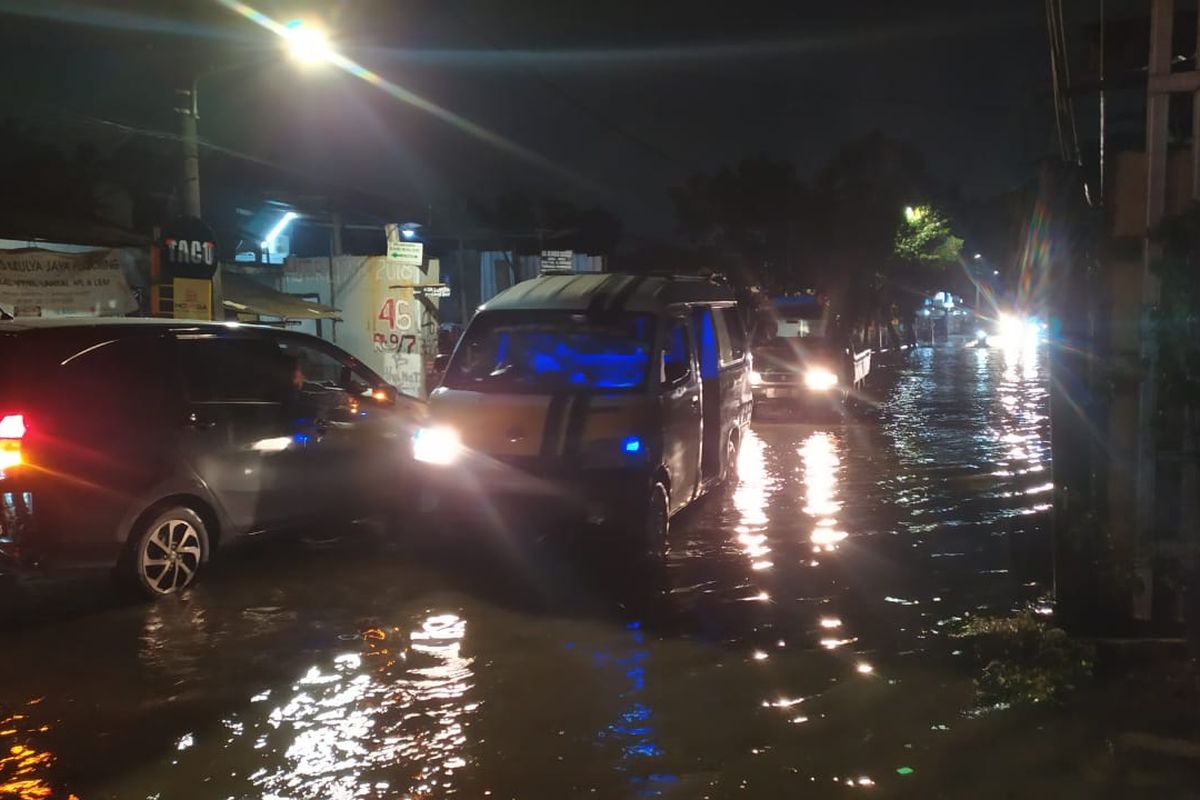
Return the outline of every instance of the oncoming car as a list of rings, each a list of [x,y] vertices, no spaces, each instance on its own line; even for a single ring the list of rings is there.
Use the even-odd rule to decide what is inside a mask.
[[[581,521],[606,530],[614,546],[631,547],[638,555],[664,556],[670,517],[735,473],[738,451],[752,408],[745,329],[731,290],[703,279],[598,274],[545,276],[511,287],[483,306],[471,321],[430,401],[431,426],[420,431],[414,441],[415,459],[444,467],[441,475],[427,475],[426,506],[444,512],[464,512],[504,524],[509,513]]]
[[[785,404],[811,411],[839,409],[852,391],[861,388],[871,369],[871,353],[870,349],[856,350],[827,306],[810,294],[773,298],[768,318],[759,328],[753,351],[754,369],[751,379],[756,404]]]
[[[349,354],[313,336],[254,326],[159,320],[62,320],[0,322],[0,567],[11,569],[98,566],[113,568],[123,582],[150,597],[177,593],[189,586],[217,550],[248,534],[305,523],[345,520],[388,510],[406,481],[411,455],[407,443],[424,406],[403,396]]]

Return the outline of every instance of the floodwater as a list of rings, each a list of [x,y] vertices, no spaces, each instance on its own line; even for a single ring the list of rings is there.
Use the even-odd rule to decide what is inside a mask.
[[[876,375],[874,398],[844,420],[802,424],[783,415],[758,421],[741,454],[739,484],[675,519],[669,566],[658,578],[548,549],[469,540],[418,557],[368,536],[332,537],[327,541],[268,540],[230,554],[183,600],[120,607],[97,585],[28,585],[9,602],[0,661],[0,796],[104,798],[680,798],[1089,796],[1091,736],[1084,723],[1050,709],[979,710],[971,682],[976,673],[949,632],[969,614],[1046,606],[1050,583],[1048,384],[1042,351],[946,347],[916,351],[906,363]]]

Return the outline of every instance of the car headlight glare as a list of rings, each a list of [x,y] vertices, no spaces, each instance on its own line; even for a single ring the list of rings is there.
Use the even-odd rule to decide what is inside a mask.
[[[838,376],[833,372],[827,369],[820,367],[814,367],[807,370],[804,376],[804,382],[806,387],[815,391],[823,391],[828,390],[834,387],[838,384]]]
[[[460,435],[452,428],[444,426],[417,429],[413,437],[413,456],[416,461],[434,465],[449,465],[455,463],[462,455],[463,447]]]

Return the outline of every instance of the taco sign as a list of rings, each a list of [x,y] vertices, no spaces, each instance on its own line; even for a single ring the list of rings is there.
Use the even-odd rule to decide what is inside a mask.
[[[198,219],[189,218],[176,221],[164,231],[160,241],[165,262],[171,277],[177,277],[199,279],[211,279],[216,271],[218,260],[214,233],[210,227]]]

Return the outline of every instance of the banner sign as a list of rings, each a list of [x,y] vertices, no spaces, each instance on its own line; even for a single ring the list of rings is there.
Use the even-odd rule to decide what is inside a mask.
[[[572,272],[574,264],[574,253],[570,250],[546,250],[541,253],[541,270],[544,272]]]
[[[410,266],[421,267],[423,262],[423,243],[402,241],[388,243],[388,259],[396,263]]]
[[[117,255],[108,249],[79,253],[64,253],[35,249],[0,251],[0,310],[12,315],[49,317],[72,316],[123,316],[138,309],[138,304],[125,278]]]
[[[175,319],[208,320],[213,320],[212,299],[212,281],[206,280],[186,278],[175,278],[173,282],[173,315]]]
[[[444,284],[435,285],[419,286],[414,288],[414,294],[419,297],[436,298],[446,298],[451,296],[451,292],[450,287]]]

